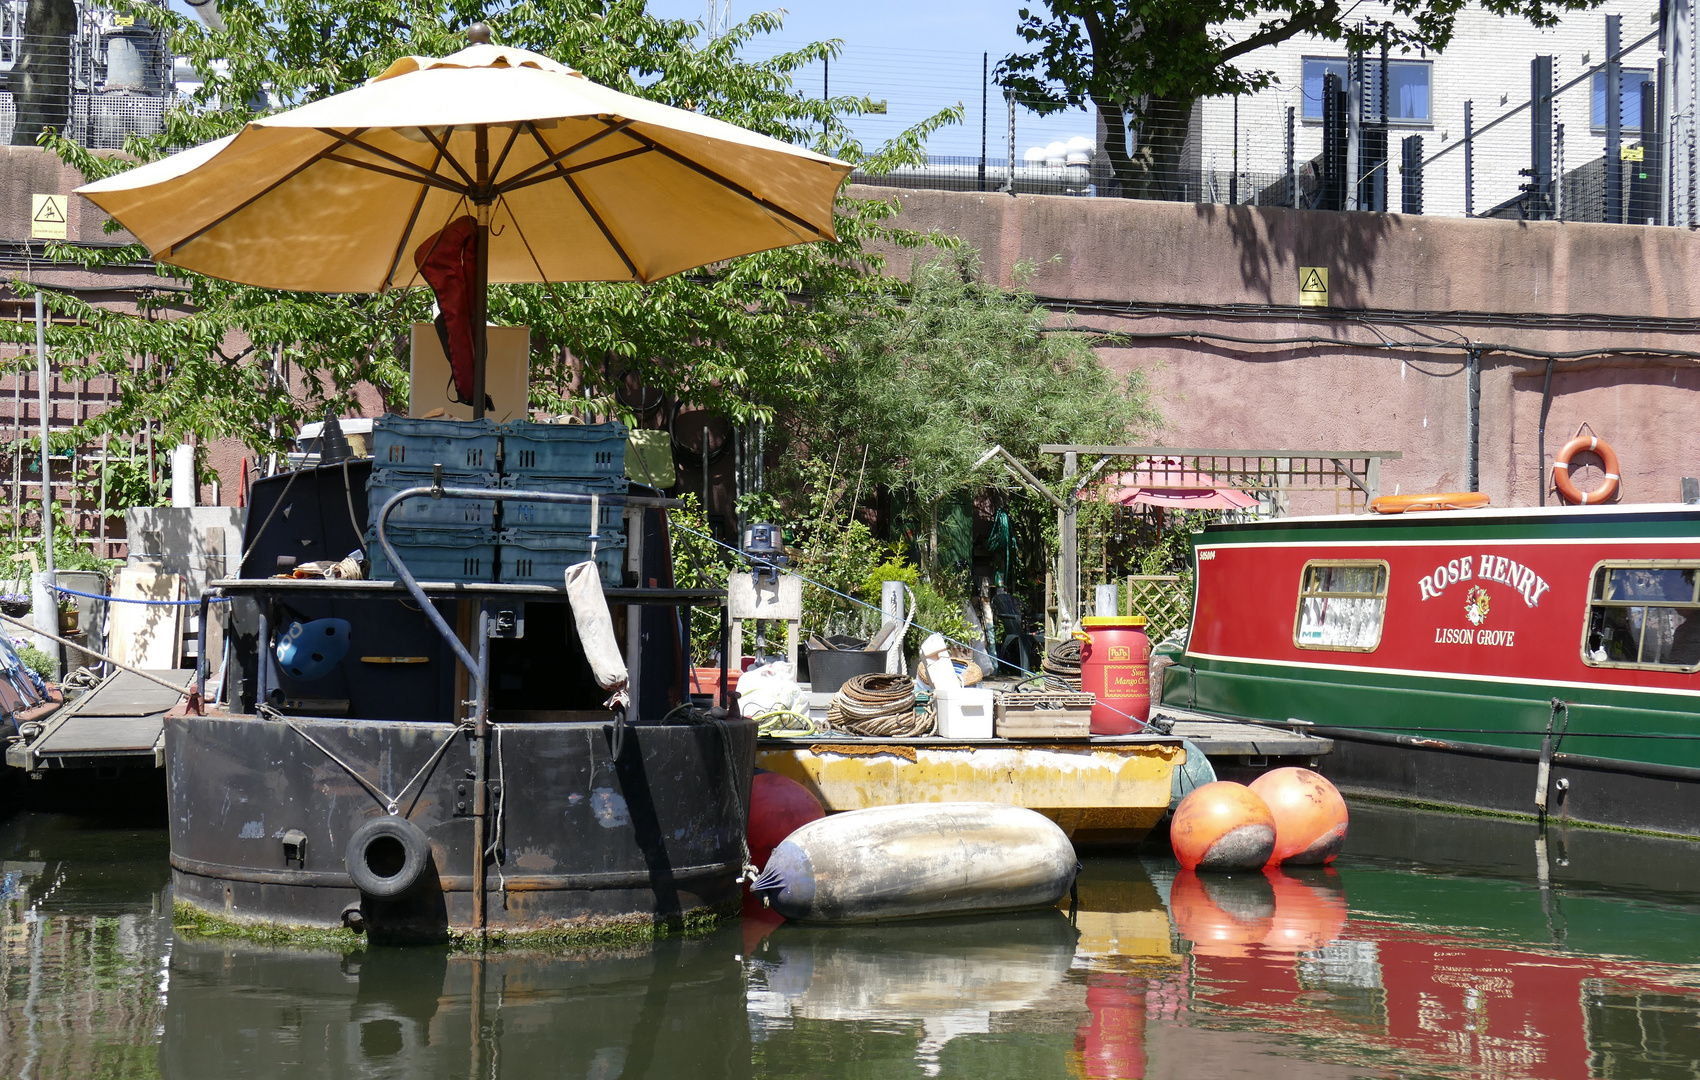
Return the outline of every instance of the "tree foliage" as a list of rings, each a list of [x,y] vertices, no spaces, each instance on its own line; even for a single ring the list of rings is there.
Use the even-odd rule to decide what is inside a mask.
[[[356,87],[404,54],[443,54],[465,45],[461,28],[479,19],[493,25],[496,41],[548,54],[617,89],[719,118],[879,170],[920,158],[926,132],[961,115],[948,109],[882,147],[867,149],[854,139],[843,119],[873,107],[864,97],[840,96],[825,101],[798,92],[793,81],[800,68],[837,53],[837,42],[816,43],[754,61],[743,56],[749,43],[781,28],[779,14],[758,14],[709,41],[698,24],[655,16],[642,0],[557,0],[490,4],[462,0],[222,0],[225,29],[214,33],[190,16],[146,5],[147,16],[169,26],[173,51],[187,56],[206,79],[187,107],[168,111],[162,134],[128,142],[129,157],[95,155],[61,137],[43,139],[92,180],[235,130],[258,115]],[[566,400],[569,355],[589,392],[604,388],[605,374],[638,368],[646,383],[740,421],[771,415],[779,389],[804,383],[824,358],[823,345],[859,314],[893,302],[880,250],[925,244],[930,238],[891,226],[895,202],[839,199],[836,240],[748,256],[655,283],[498,286],[491,290],[492,321],[532,327],[534,405],[558,411],[583,402]],[[357,385],[370,382],[399,405],[406,393],[408,325],[427,317],[433,297],[425,288],[352,296],[326,296],[251,288],[161,266],[158,287],[141,294],[138,313],[120,312],[59,293],[49,299],[54,312],[76,323],[54,328],[52,344],[76,374],[112,374],[121,382],[118,405],[92,423],[87,434],[133,431],[146,419],[168,436],[236,437],[257,450],[271,450],[266,427],[352,409]],[[54,248],[55,257],[89,264],[130,262],[147,256],[140,248],[101,249],[65,244]],[[279,359],[299,385],[283,385],[271,370]]]
[[[1033,267],[1018,267],[1016,287],[1009,292],[981,279],[978,253],[960,249],[917,264],[907,302],[855,320],[840,339],[831,361],[815,370],[797,406],[780,418],[794,443],[808,447],[817,460],[844,448],[839,477],[846,482],[854,475],[866,492],[878,487],[904,492],[925,506],[955,494],[1015,483],[1000,466],[973,466],[995,444],[1041,471],[1039,445],[1058,442],[1115,443],[1158,422],[1138,371],[1120,379],[1099,364],[1086,335],[1059,331],[1023,285]],[[871,448],[864,474],[859,467],[863,448]]]
[[[1333,0],[1043,0],[1044,10],[1022,7],[1017,31],[1034,49],[1004,57],[996,80],[1015,91],[1024,104],[1042,114],[1091,104],[1104,116],[1107,132],[1104,146],[1123,196],[1178,198],[1178,160],[1194,102],[1206,98],[1254,92],[1274,83],[1275,73],[1257,63],[1258,51],[1302,35],[1340,43],[1349,51],[1370,51],[1386,44],[1391,52],[1441,51],[1450,43],[1464,0],[1393,0],[1384,7],[1387,17],[1352,16],[1359,8]],[[1536,27],[1553,26],[1565,12],[1594,7],[1600,0],[1482,0],[1482,7],[1496,15],[1525,17]]]

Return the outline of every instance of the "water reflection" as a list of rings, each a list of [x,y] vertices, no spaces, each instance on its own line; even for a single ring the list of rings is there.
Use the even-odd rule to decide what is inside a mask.
[[[1302,1071],[1308,1079],[1421,1076],[1693,1078],[1700,1062],[1700,846],[1552,829],[1543,837],[1530,826],[1357,807],[1351,847],[1335,869],[1225,875],[1186,874],[1165,859],[1089,858],[1076,908],[989,919],[832,928],[780,924],[759,914],[710,938],[595,951],[462,953],[439,949],[369,949],[347,954],[190,937],[172,931],[163,833],[33,814],[0,823],[0,1070],[17,1077],[588,1077],[961,1077],[972,1078],[1250,1077]]]
[[[408,1077],[565,1076],[607,1080],[622,1076],[748,1077],[748,1041],[736,928],[711,938],[578,953],[493,951],[484,955],[429,948],[376,948],[346,956],[320,951],[264,948],[245,943],[179,939],[173,951],[160,1061],[167,1079],[237,1075],[253,1077]]]

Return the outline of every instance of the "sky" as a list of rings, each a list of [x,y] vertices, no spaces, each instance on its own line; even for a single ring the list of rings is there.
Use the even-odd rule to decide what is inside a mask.
[[[786,9],[785,26],[758,54],[820,40],[838,39],[844,44],[840,60],[831,64],[830,86],[833,93],[860,93],[888,103],[887,115],[858,118],[853,125],[863,142],[876,143],[945,107],[961,103],[968,112],[964,123],[941,130],[927,144],[930,154],[976,157],[981,153],[982,117],[986,118],[987,156],[1001,161],[1007,154],[1009,115],[995,85],[990,88],[988,109],[982,110],[982,61],[987,54],[992,70],[1003,56],[1026,47],[1016,32],[1020,0],[794,0],[788,5],[731,0],[730,17],[736,23],[761,10]],[[1029,147],[1094,133],[1093,117],[1085,111],[1072,111],[1043,118],[1019,109],[1016,116],[1016,158]],[[658,15],[695,21],[708,18],[708,0],[651,0],[650,10]],[[818,66],[799,75],[800,89],[820,94],[823,71]]]
[[[853,118],[852,128],[871,147],[943,108],[961,103],[966,110],[965,122],[939,130],[927,143],[930,154],[979,158],[984,116],[988,158],[1003,161],[1007,153],[1009,113],[994,84],[989,88],[987,109],[982,110],[983,62],[992,70],[1003,56],[1025,48],[1016,30],[1021,0],[791,0],[790,6],[745,0],[720,1],[734,23],[759,11],[785,9],[785,26],[780,33],[752,42],[752,56],[763,56],[814,41],[837,39],[843,43],[843,53],[830,69],[830,88],[834,94],[859,93],[888,103],[887,115]],[[1095,133],[1093,117],[1083,110],[1043,117],[1017,110],[1015,153],[1018,161],[1029,147]],[[650,0],[649,9],[659,16],[696,21],[708,18],[708,0]],[[799,91],[819,94],[824,73],[819,65],[799,73]],[[171,0],[171,7],[188,12],[181,0]]]

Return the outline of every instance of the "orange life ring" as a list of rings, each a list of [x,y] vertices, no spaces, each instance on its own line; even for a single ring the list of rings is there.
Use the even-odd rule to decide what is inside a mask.
[[[1555,459],[1552,473],[1554,486],[1562,499],[1573,505],[1599,504],[1610,500],[1617,491],[1620,479],[1618,458],[1610,445],[1594,436],[1579,436],[1566,444]],[[1605,473],[1604,482],[1592,492],[1582,492],[1572,481],[1569,474],[1571,459],[1582,451],[1591,451],[1600,457]]]
[[[1381,514],[1395,514],[1413,511],[1475,509],[1490,505],[1490,496],[1480,492],[1452,492],[1386,496],[1378,497],[1370,503],[1370,511]]]

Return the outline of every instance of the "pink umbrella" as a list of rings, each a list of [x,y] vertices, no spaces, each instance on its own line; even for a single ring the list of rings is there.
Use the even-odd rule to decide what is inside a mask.
[[[1222,487],[1214,477],[1186,466],[1180,458],[1149,458],[1137,471],[1114,474],[1106,478],[1112,500],[1126,506],[1143,505],[1192,510],[1216,509],[1235,510],[1256,508],[1258,501],[1244,492],[1231,487]]]

